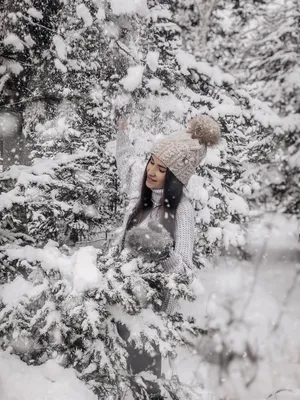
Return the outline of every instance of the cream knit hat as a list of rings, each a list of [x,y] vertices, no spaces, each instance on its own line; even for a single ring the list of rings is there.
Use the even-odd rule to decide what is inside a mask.
[[[174,133],[156,143],[152,150],[152,154],[159,158],[184,185],[187,185],[190,178],[195,172],[196,168],[204,158],[207,152],[207,147],[215,145],[219,142],[220,134],[220,128],[218,123],[210,117],[206,115],[199,115],[189,121],[187,129],[184,131]]]

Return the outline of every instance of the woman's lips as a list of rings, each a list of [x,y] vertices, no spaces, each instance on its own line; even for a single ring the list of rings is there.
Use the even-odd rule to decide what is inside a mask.
[[[148,176],[147,178],[149,182],[153,183],[157,182]]]

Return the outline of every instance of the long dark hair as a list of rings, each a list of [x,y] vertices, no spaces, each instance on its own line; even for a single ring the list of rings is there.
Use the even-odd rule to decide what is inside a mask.
[[[182,197],[183,189],[183,185],[167,167],[163,194],[160,218],[160,222],[173,238],[174,240],[175,223],[176,211]],[[146,186],[147,174],[147,166],[150,161],[150,158],[146,166],[143,178],[140,198],[131,215],[128,220],[126,231],[130,229],[144,220],[150,212],[153,206],[152,199],[152,190]]]

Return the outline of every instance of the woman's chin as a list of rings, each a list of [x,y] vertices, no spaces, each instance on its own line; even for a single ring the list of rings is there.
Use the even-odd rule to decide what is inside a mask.
[[[145,183],[148,188],[153,190],[157,189],[161,189],[164,187],[160,187],[155,181],[154,183],[146,181],[146,183]]]
[[[147,179],[145,183],[148,188],[153,189],[153,184],[151,184],[150,181],[149,183]]]
[[[156,182],[152,182],[147,179],[146,182],[146,186],[151,189],[155,189],[157,188],[157,184]]]

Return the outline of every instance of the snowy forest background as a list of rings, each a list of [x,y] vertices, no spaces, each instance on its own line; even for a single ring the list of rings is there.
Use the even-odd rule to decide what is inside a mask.
[[[134,378],[126,370],[126,349],[116,330],[116,321],[127,323],[138,346],[143,340],[159,346],[165,358],[164,377],[158,382],[166,399],[246,400],[263,399],[300,399],[300,307],[299,284],[300,266],[299,221],[300,199],[300,5],[298,0],[2,0],[0,7],[1,28],[0,57],[0,127],[2,166],[0,192],[0,344],[0,400],[81,400],[146,398],[143,389],[143,375]],[[144,161],[155,137],[172,132],[185,125],[187,119],[199,113],[209,114],[221,123],[222,139],[218,147],[210,150],[204,163],[189,183],[189,192],[196,211],[197,235],[194,258],[197,269],[196,279],[190,288],[179,276],[166,276],[150,264],[145,269],[141,260],[117,255],[111,251],[113,234],[121,224],[126,200],[120,193],[115,159],[116,111],[130,105],[130,134],[138,155]],[[137,288],[144,288],[154,303],[159,296],[153,287],[154,282],[168,286],[180,300],[181,312],[168,317],[140,307]]]

